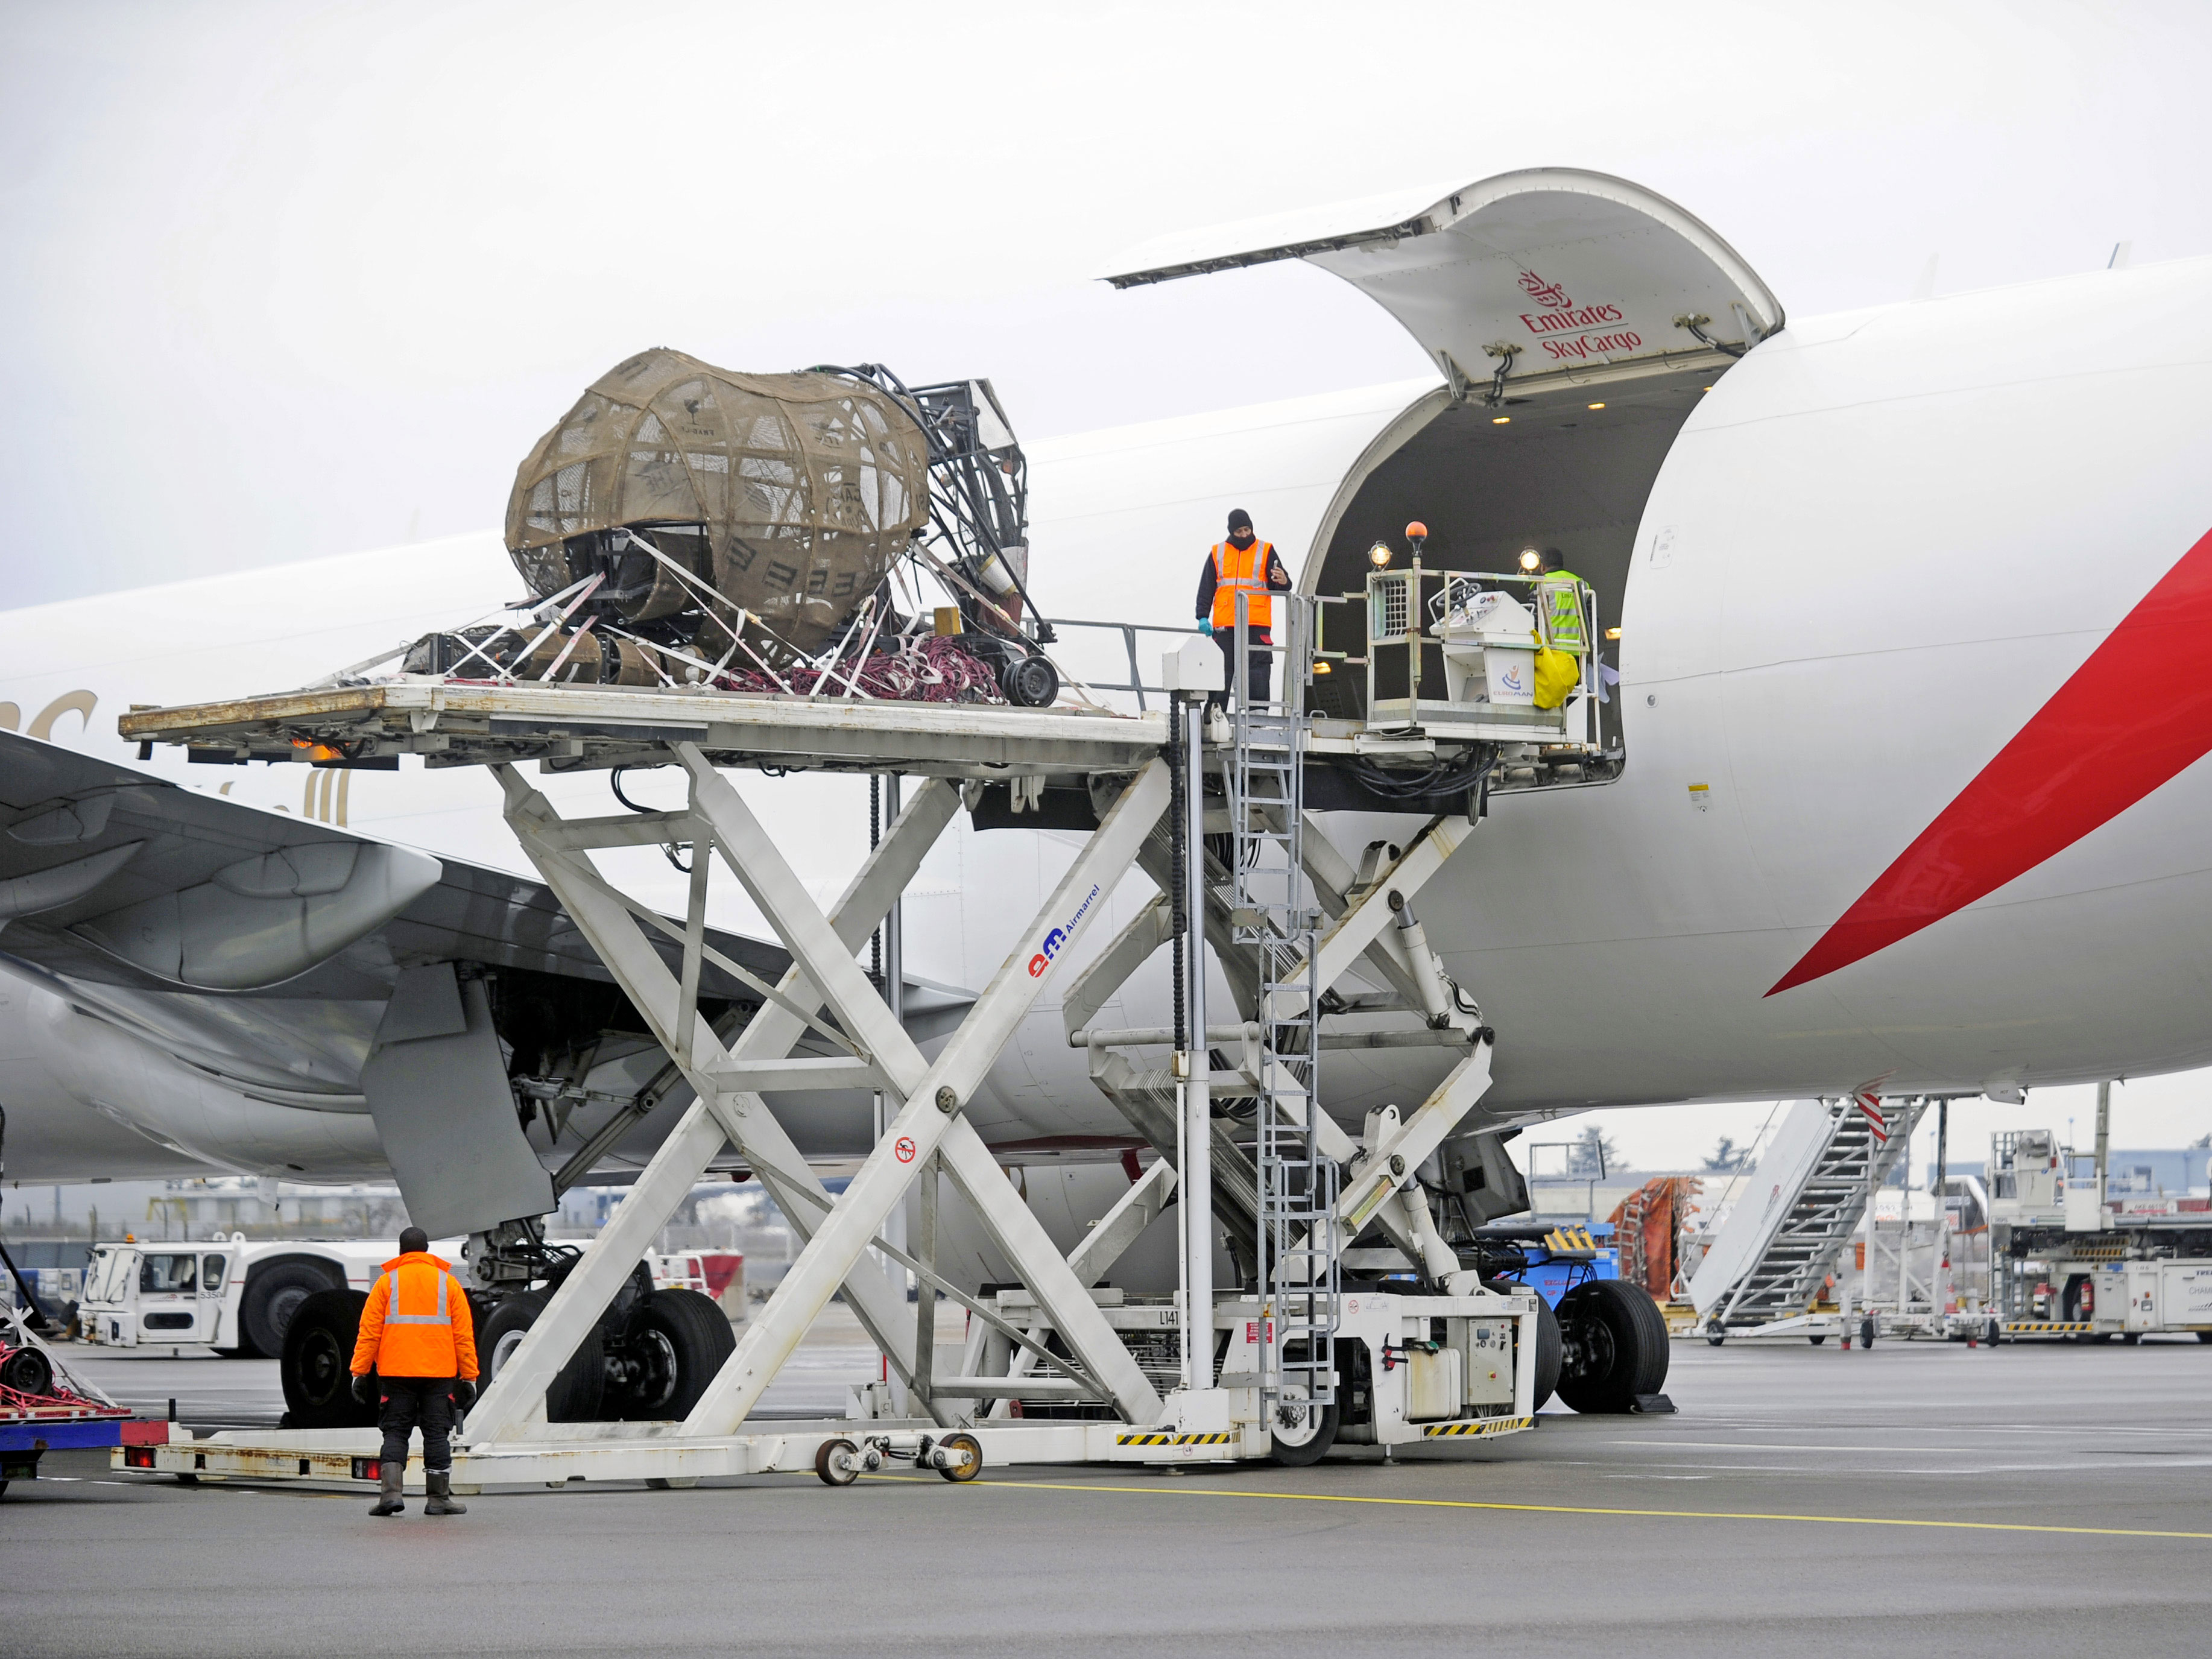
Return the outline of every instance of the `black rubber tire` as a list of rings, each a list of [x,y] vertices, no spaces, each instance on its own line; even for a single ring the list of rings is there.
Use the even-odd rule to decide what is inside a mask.
[[[314,1293],[343,1287],[334,1273],[309,1262],[278,1262],[250,1273],[241,1303],[238,1348],[224,1352],[248,1358],[279,1357],[283,1354],[288,1328],[301,1305]]]
[[[1016,706],[1030,708],[1047,708],[1056,699],[1060,687],[1058,673],[1052,664],[1042,655],[1010,656],[1000,672],[1001,687],[1009,702]]]
[[[302,1430],[374,1425],[379,1413],[376,1403],[362,1404],[352,1397],[350,1366],[367,1292],[348,1289],[324,1289],[301,1300],[289,1319],[280,1360],[280,1374],[288,1410],[286,1426]]]
[[[2202,1344],[2212,1345],[2212,1330],[2199,1329],[2194,1333],[2197,1340]]]
[[[1281,1467],[1303,1468],[1317,1462],[1332,1449],[1340,1425],[1340,1400],[1333,1400],[1322,1408],[1318,1421],[1308,1439],[1293,1444],[1270,1435],[1269,1461]]]
[[[1499,1294],[1535,1294],[1537,1301],[1537,1340],[1531,1411],[1539,1412],[1556,1394],[1563,1358],[1563,1340],[1558,1315],[1546,1298],[1531,1287],[1510,1280],[1495,1279],[1483,1281],[1485,1288]]]
[[[1663,1316],[1647,1291],[1626,1280],[1592,1280],[1565,1293],[1559,1306],[1565,1352],[1558,1396],[1576,1412],[1590,1414],[1626,1413],[1635,1410],[1638,1396],[1662,1391],[1670,1361],[1669,1338]]]
[[[709,1297],[686,1288],[654,1291],[633,1310],[625,1331],[625,1347],[634,1359],[642,1362],[639,1381],[619,1401],[603,1400],[603,1407],[619,1404],[621,1418],[629,1420],[681,1420],[688,1415],[736,1345],[726,1312]]]
[[[1826,1340],[1826,1334],[1814,1334],[1808,1335],[1807,1340],[1810,1345],[1816,1346],[1822,1346]]]
[[[975,1480],[981,1472],[982,1456],[980,1443],[973,1435],[964,1432],[957,1432],[942,1437],[939,1444],[965,1449],[970,1460],[960,1468],[940,1468],[938,1473],[949,1482],[963,1483]]]
[[[555,1422],[594,1421],[601,1419],[605,1379],[605,1355],[598,1327],[594,1325],[549,1387],[546,1396],[547,1419]],[[475,1332],[480,1370],[479,1395],[490,1387],[506,1355],[501,1352],[534,1324],[550,1299],[551,1292],[540,1289],[501,1299]]]
[[[0,1385],[29,1395],[45,1395],[52,1394],[54,1378],[53,1368],[47,1356],[34,1346],[12,1349],[0,1363]]]
[[[858,1449],[852,1440],[840,1437],[824,1441],[817,1449],[815,1463],[817,1475],[826,1486],[844,1486],[853,1485],[858,1480],[858,1471],[848,1461],[842,1463],[833,1462],[834,1455],[842,1450],[848,1460],[857,1455]]]

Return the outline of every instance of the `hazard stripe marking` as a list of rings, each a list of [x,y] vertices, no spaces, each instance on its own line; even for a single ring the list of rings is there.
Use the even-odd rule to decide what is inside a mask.
[[[1425,1425],[1423,1431],[1424,1437],[1444,1437],[1474,1436],[1494,1436],[1533,1428],[1534,1419],[1529,1417],[1483,1419]]]
[[[1116,1446],[1210,1445],[1231,1443],[1237,1437],[1233,1432],[1211,1432],[1178,1435],[1168,1432],[1153,1432],[1116,1436]]]
[[[2212,750],[2212,677],[2172,666],[2193,662],[2212,623],[2212,532],[2191,548],[2030,720],[1772,988],[1769,996],[1835,972],[1939,921],[2039,866],[2131,806]]]

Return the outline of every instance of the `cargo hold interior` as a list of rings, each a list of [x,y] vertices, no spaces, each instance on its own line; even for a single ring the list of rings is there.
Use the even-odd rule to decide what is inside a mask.
[[[1362,461],[1369,469],[1332,526],[1325,526],[1326,551],[1318,576],[1303,586],[1323,595],[1362,592],[1370,569],[1369,550],[1379,540],[1391,547],[1393,569],[1409,561],[1404,530],[1410,520],[1426,524],[1424,570],[1512,572],[1524,549],[1559,549],[1567,567],[1597,590],[1601,629],[1617,628],[1634,540],[1647,497],[1677,434],[1720,370],[1703,365],[1590,385],[1553,386],[1492,406],[1474,397],[1453,405],[1441,388],[1413,406],[1396,425],[1409,434],[1385,454],[1386,437]],[[1312,708],[1325,717],[1361,718],[1368,677],[1355,663],[1316,679]],[[1363,655],[1364,607],[1324,605],[1323,648]],[[1377,667],[1378,694],[1404,696],[1407,669],[1395,652]],[[1424,685],[1442,684],[1441,648],[1431,645],[1424,655]],[[1424,585],[1432,603],[1440,588]]]

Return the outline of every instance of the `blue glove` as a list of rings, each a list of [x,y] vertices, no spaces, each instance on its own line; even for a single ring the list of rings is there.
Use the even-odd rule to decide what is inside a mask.
[[[1198,627],[1200,633],[1210,636],[1214,632],[1214,627],[1209,618],[1199,621]]]

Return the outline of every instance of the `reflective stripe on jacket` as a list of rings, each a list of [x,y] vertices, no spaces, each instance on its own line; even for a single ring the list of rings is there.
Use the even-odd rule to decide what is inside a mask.
[[[1251,546],[1241,550],[1227,541],[1217,544],[1212,550],[1216,578],[1211,622],[1216,629],[1233,629],[1236,622],[1236,596],[1239,590],[1251,594],[1247,609],[1247,624],[1255,629],[1272,626],[1272,604],[1267,574],[1274,551],[1271,544],[1255,538]]]
[[[1562,570],[1549,573],[1537,583],[1537,594],[1547,642],[1554,649],[1579,653],[1586,647],[1581,593],[1581,580],[1571,572]]]
[[[363,1306],[351,1370],[358,1375],[373,1370],[386,1377],[476,1377],[478,1373],[471,1310],[465,1292],[444,1260],[426,1253],[409,1253],[386,1262]]]

